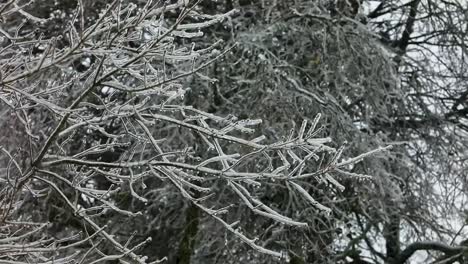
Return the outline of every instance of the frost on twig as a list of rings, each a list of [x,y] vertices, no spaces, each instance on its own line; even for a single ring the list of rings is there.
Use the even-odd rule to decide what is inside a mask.
[[[293,130],[280,141],[256,133],[262,119],[238,119],[234,115],[219,116],[191,106],[187,103],[190,82],[200,72],[224,55],[230,49],[217,42],[208,46],[187,45],[185,40],[201,36],[201,29],[226,20],[234,11],[214,16],[198,16],[195,6],[186,6],[184,2],[168,5],[149,2],[140,11],[132,6],[124,7],[122,1],[116,1],[105,9],[95,23],[80,31],[73,20],[62,36],[48,39],[31,39],[18,42],[12,31],[3,35],[13,43],[3,48],[0,58],[2,112],[15,133],[10,142],[2,141],[0,192],[0,260],[65,263],[73,259],[88,263],[119,259],[123,262],[145,263],[147,259],[138,252],[152,239],[146,236],[137,238],[120,233],[129,231],[125,227],[115,228],[115,222],[101,220],[123,218],[152,224],[151,211],[156,189],[168,195],[175,193],[219,223],[228,231],[260,253],[284,258],[284,252],[267,248],[227,222],[234,208],[244,208],[263,218],[294,227],[305,228],[308,224],[258,197],[259,189],[272,184],[287,188],[309,204],[301,209],[329,213],[333,210],[308,189],[310,179],[318,179],[339,190],[344,188],[333,176],[335,172],[355,178],[368,177],[347,171],[347,166],[359,162],[372,152],[341,162],[342,148],[337,150],[331,146],[331,138],[319,136],[316,128],[319,121],[319,115],[310,123],[305,119],[297,131]],[[164,13],[176,10],[183,12],[175,19],[166,18]],[[32,49],[38,44],[45,46],[41,54],[33,54]],[[197,16],[197,22],[185,23],[183,17]],[[329,156],[330,164],[322,164],[323,156]],[[12,11],[16,6],[0,6]],[[56,237],[44,236],[48,232],[54,233]],[[72,234],[68,240],[62,236]],[[30,201],[39,205],[31,207]],[[11,30],[3,27],[1,32]]]

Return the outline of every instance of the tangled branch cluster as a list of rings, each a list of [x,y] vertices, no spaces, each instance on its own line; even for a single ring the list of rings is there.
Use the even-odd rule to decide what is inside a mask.
[[[136,240],[132,237],[122,237],[110,231],[104,217],[111,214],[129,218],[143,216],[152,192],[170,184],[184,199],[224,226],[228,231],[259,252],[285,258],[284,252],[266,248],[241,230],[239,221],[229,222],[225,216],[232,207],[243,206],[262,216],[297,228],[307,228],[307,222],[297,221],[258,199],[254,191],[265,183],[274,182],[286,186],[293,195],[305,200],[319,213],[330,214],[331,209],[317,198],[310,195],[304,183],[311,180],[325,183],[338,190],[345,188],[334,178],[338,175],[368,180],[369,176],[348,172],[347,168],[380,149],[344,161],[340,158],[344,148],[336,149],[329,146],[330,138],[318,137],[320,114],[314,120],[304,120],[300,127],[276,142],[269,142],[265,136],[257,135],[252,127],[260,124],[261,120],[240,120],[232,115],[222,117],[196,109],[185,103],[190,78],[211,79],[202,73],[204,68],[222,57],[228,49],[219,41],[203,48],[191,43],[203,36],[203,29],[229,18],[235,11],[219,15],[205,15],[183,1],[173,4],[148,3],[142,8],[116,1],[102,13],[97,21],[88,26],[80,5],[63,35],[46,38],[36,32],[23,30],[24,24],[1,29],[3,40],[0,53],[0,93],[3,134],[1,138],[0,211],[0,260],[4,263],[68,263],[73,261],[83,263],[98,263],[109,260],[116,260],[146,263],[147,258],[138,252],[150,239]],[[0,14],[4,20],[18,13],[27,14],[15,0],[0,6]],[[228,203],[217,203],[224,194],[219,188],[221,184],[238,197]],[[140,205],[140,210],[134,210],[122,202],[122,197]],[[44,21],[26,14],[28,20],[39,24]]]

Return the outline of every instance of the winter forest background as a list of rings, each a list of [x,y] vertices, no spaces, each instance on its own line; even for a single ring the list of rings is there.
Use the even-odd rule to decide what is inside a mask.
[[[468,67],[468,2],[461,0],[373,0],[182,0],[155,1],[147,0],[1,0],[0,11],[0,263],[292,263],[386,263],[468,263]]]

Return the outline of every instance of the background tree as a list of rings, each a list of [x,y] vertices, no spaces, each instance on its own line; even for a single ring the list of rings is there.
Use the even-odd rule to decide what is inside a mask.
[[[357,4],[353,1],[262,1],[252,2],[240,1],[238,6],[243,12],[233,23],[233,35],[223,37],[240,43],[239,47],[227,63],[214,65],[212,69],[219,81],[206,89],[214,97],[208,109],[222,113],[241,104],[246,113],[259,112],[265,120],[270,120],[269,129],[283,130],[280,126],[320,111],[327,119],[327,131],[339,142],[350,141],[349,153],[365,150],[383,143],[395,145],[392,152],[385,160],[370,160],[353,168],[353,172],[375,175],[373,183],[368,185],[344,184],[343,203],[336,204],[335,211],[343,213],[328,225],[331,231],[338,231],[339,235],[330,232],[327,240],[310,234],[302,252],[294,250],[309,262],[323,263],[325,256],[315,257],[317,251],[331,257],[331,262],[405,263],[419,249],[429,253],[423,263],[436,260],[450,263],[461,262],[466,248],[458,244],[466,237],[465,230],[466,137],[465,74],[466,3],[455,1],[362,1],[358,13],[339,11]],[[330,250],[314,250],[318,242]]]

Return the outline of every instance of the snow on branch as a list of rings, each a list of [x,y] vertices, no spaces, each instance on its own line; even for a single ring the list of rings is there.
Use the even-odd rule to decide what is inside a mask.
[[[196,14],[195,6],[187,7],[184,1],[168,5],[149,2],[139,10],[133,6],[124,7],[122,1],[116,1],[103,10],[94,24],[79,30],[73,20],[64,35],[41,39],[24,37],[24,41],[10,28],[2,28],[0,32],[12,42],[0,52],[0,97],[5,104],[1,109],[14,129],[10,142],[17,142],[18,147],[3,141],[1,161],[4,168],[0,175],[0,231],[0,261],[23,261],[65,263],[77,258],[89,264],[114,259],[135,263],[146,263],[147,258],[138,251],[150,241],[149,237],[137,242],[120,238],[97,217],[113,214],[128,218],[144,217],[146,204],[151,203],[147,184],[156,181],[164,188],[174,188],[185,201],[199,208],[235,236],[259,252],[277,257],[286,257],[284,252],[264,247],[228,222],[226,215],[235,207],[242,207],[264,218],[299,228],[308,227],[307,222],[297,220],[257,197],[255,189],[273,183],[288,188],[301,197],[318,212],[323,211],[329,214],[333,209],[312,194],[305,181],[313,176],[341,191],[344,187],[331,175],[337,172],[354,177],[362,177],[346,170],[347,166],[358,162],[370,155],[389,148],[381,148],[340,162],[344,148],[334,149],[331,138],[318,136],[319,114],[310,122],[304,119],[298,131],[293,130],[281,140],[274,140],[258,133],[256,128],[262,125],[261,119],[239,119],[233,115],[219,116],[191,106],[188,102],[187,93],[191,78],[229,51],[219,42],[199,47],[185,42],[193,37],[192,33],[229,18],[236,11],[214,16],[202,16],[202,22],[184,23],[182,19]],[[60,218],[68,219],[62,232],[75,234],[67,240],[46,236],[44,229],[57,229],[53,222]],[[121,204],[122,196],[141,205],[139,210],[134,210]],[[226,194],[215,186],[225,186],[238,200],[222,199]],[[19,10],[16,5],[0,4],[3,14]],[[182,12],[175,20],[165,16],[169,10]],[[328,165],[319,163],[321,155],[332,161]],[[42,206],[47,208],[49,217],[44,217]],[[101,250],[101,243],[107,245],[106,251]],[[39,222],[34,219],[35,214],[41,215]],[[41,205],[31,206],[30,199]],[[223,52],[211,52],[220,48]],[[37,45],[43,46],[38,53]]]

